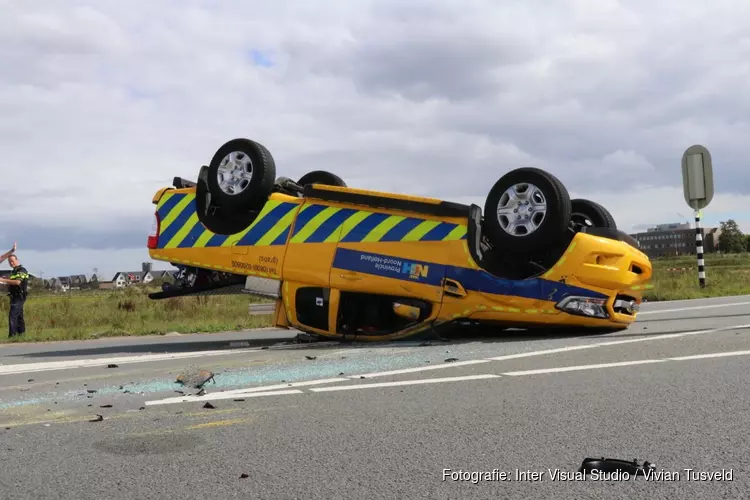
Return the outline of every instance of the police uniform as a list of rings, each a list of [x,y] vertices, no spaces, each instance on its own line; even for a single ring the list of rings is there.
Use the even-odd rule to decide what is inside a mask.
[[[21,281],[19,285],[8,285],[10,301],[9,322],[9,336],[25,334],[24,306],[28,291],[28,281],[29,275],[27,271],[23,266],[20,265],[13,268],[12,272],[8,279]]]

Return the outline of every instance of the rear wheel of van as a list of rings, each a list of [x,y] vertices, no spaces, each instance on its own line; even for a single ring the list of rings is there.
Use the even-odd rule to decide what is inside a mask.
[[[312,184],[319,184],[342,187],[347,187],[346,183],[341,178],[334,174],[326,171],[312,171],[302,176],[297,183],[299,185],[303,187]]]
[[[617,229],[616,223],[610,212],[602,206],[592,201],[584,199],[575,199],[571,201],[572,211],[571,220],[576,226],[583,227],[591,227]]]
[[[568,231],[571,217],[571,202],[568,191],[559,179],[544,170],[529,167],[516,169],[506,174],[497,181],[489,193],[485,204],[484,217],[484,229],[492,245],[511,253],[520,254],[536,254],[560,243]]]
[[[224,208],[242,210],[256,210],[263,206],[272,192],[276,175],[275,162],[270,152],[262,145],[252,140],[239,138],[230,141],[221,146],[214,155],[209,165],[208,174],[208,188],[214,203]]]

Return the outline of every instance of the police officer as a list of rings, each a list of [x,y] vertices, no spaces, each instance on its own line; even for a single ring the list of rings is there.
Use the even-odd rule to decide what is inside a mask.
[[[0,282],[8,286],[10,300],[9,321],[9,337],[25,334],[24,306],[28,291],[28,281],[29,275],[26,269],[23,267],[15,254],[11,253],[2,255],[3,258],[7,255],[8,262],[12,269],[12,272],[9,279],[0,278]],[[16,245],[14,243],[14,250]]]

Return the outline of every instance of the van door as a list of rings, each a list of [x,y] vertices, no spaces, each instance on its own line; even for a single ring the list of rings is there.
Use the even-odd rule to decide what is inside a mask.
[[[283,267],[283,274],[284,280],[293,283],[303,283],[307,286],[315,286],[325,288],[330,288],[330,274],[332,265],[343,223],[354,211],[338,207],[322,202],[313,200],[304,202],[295,220],[288,242]]]

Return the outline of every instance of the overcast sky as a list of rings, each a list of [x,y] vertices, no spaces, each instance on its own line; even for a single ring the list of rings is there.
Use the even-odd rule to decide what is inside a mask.
[[[522,166],[538,166],[559,176],[573,196],[592,198],[608,207],[623,230],[693,218],[681,195],[680,158],[686,147],[700,142],[713,152],[716,194],[704,217],[709,225],[732,216],[750,231],[750,175],[745,173],[750,146],[750,3],[746,0],[681,1],[519,0],[335,0],[268,2],[0,0],[0,250],[18,239],[20,260],[33,272],[47,275],[134,270],[148,257],[145,245],[153,214],[152,194],[177,176],[193,178],[225,140],[245,136],[265,144],[276,158],[278,174],[295,178],[312,169],[333,170],[352,186],[432,196],[482,205],[488,189],[505,171]]]

